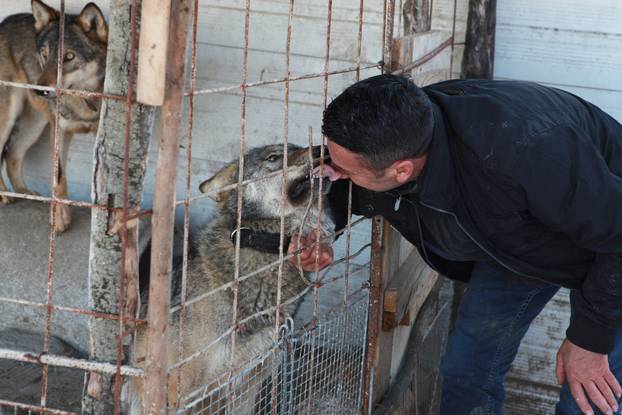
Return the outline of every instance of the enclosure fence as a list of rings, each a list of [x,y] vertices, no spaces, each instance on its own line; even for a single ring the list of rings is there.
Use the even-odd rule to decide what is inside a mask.
[[[457,0],[453,0],[453,34],[418,59],[405,61],[396,41],[414,33],[414,24],[401,26],[405,15],[416,16],[421,32],[431,29],[434,1],[382,1],[382,51],[373,64],[362,60],[365,1],[359,1],[355,65],[337,69],[330,68],[334,0],[325,1],[326,19],[316,28],[325,32],[324,69],[320,72],[291,74],[290,61],[297,4],[289,0],[283,76],[272,80],[249,81],[248,74],[252,0],[244,0],[242,82],[233,85],[198,88],[199,0],[163,2],[170,11],[165,93],[160,118],[158,153],[153,208],[141,208],[143,171],[136,172],[133,163],[145,164],[146,156],[135,149],[133,141],[140,130],[135,123],[152,121],[150,110],[136,100],[139,25],[145,28],[145,15],[140,23],[141,0],[111,0],[110,38],[121,36],[119,27],[130,32],[125,51],[117,51],[114,57],[127,56],[124,93],[73,90],[63,86],[65,0],[60,0],[60,20],[57,81],[55,88],[0,79],[0,87],[53,92],[57,109],[66,97],[101,100],[101,114],[116,112],[124,119],[122,131],[115,131],[121,147],[121,186],[105,194],[94,189],[94,200],[90,203],[53,192],[50,197],[0,190],[0,196],[49,204],[49,243],[46,298],[45,302],[0,296],[0,303],[43,311],[43,344],[39,350],[0,348],[0,358],[41,367],[40,393],[37,401],[0,397],[0,413],[76,414],[81,413],[129,413],[132,404],[131,379],[143,379],[143,413],[219,414],[224,413],[296,414],[305,413],[328,414],[372,413],[375,361],[377,352],[379,300],[382,295],[383,220],[374,218],[370,241],[352,252],[352,229],[359,228],[368,233],[369,221],[352,216],[352,183],[348,191],[348,221],[346,227],[328,235],[320,235],[322,215],[305,217],[303,223],[316,220],[317,244],[330,242],[339,235],[345,250],[328,271],[318,271],[320,257],[316,256],[316,272],[304,277],[306,288],[286,299],[282,293],[284,268],[296,254],[287,254],[285,209],[288,175],[294,170],[287,164],[290,138],[290,86],[295,81],[322,79],[322,108],[328,105],[330,78],[351,73],[357,81],[365,70],[409,74],[451,47],[450,77],[452,72]],[[108,287],[107,306],[95,297],[85,308],[54,303],[58,207],[88,208],[106,224],[92,221],[90,244],[98,240],[118,258],[113,275],[96,280],[92,256],[90,265],[91,297],[95,280]],[[229,282],[192,297],[188,295],[188,276],[191,271],[191,206],[226,191],[236,191],[234,274]],[[239,127],[237,178],[233,183],[202,194],[195,194],[190,183],[193,176],[193,139],[210,140],[210,133],[193,129],[196,99],[227,93],[240,94]],[[244,190],[248,185],[281,176],[281,205],[278,259],[251,272],[243,273],[241,265]],[[248,91],[273,85],[284,86],[282,132],[283,167],[278,171],[258,178],[246,178]],[[196,350],[187,350],[187,311],[223,292],[231,296],[233,313],[229,327]],[[67,356],[51,350],[53,317],[56,313],[90,317],[89,356]],[[183,368],[225,343],[230,361],[216,380],[189,391],[183,389]],[[278,290],[273,304],[250,316],[239,313],[240,287],[252,278],[263,278],[275,268]],[[271,318],[273,345],[239,368],[232,359],[245,335],[245,326],[267,316]],[[143,222],[152,221],[151,258],[147,316],[141,306],[139,287],[139,238]],[[79,372],[84,382],[73,404],[50,395],[50,369],[67,368]],[[172,294],[174,213],[177,206],[183,209],[183,243],[178,294]],[[51,173],[53,190],[58,188],[62,132],[61,111],[55,111]],[[175,198],[182,122],[186,127],[183,199]],[[282,316],[282,309],[305,299],[310,303],[309,316],[300,324]],[[322,287],[333,286],[341,290],[339,302],[322,311]],[[312,189],[318,189],[308,202],[322,211],[324,183],[309,174]],[[305,133],[308,145],[325,144],[325,137],[310,127]],[[144,333],[145,361],[136,361],[137,333]],[[104,147],[95,145],[95,164],[105,163]],[[309,163],[323,169],[326,151],[322,145],[320,156]],[[168,344],[175,328],[176,344]],[[101,120],[98,138],[106,126]],[[142,0],[143,11],[150,0]],[[101,174],[96,165],[92,175]],[[109,50],[108,63],[114,62]]]

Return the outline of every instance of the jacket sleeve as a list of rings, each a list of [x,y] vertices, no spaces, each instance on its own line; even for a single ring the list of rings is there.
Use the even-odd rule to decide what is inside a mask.
[[[508,171],[524,190],[530,213],[544,224],[556,231],[566,234],[580,246],[595,253],[594,261],[579,289],[571,291],[571,320],[566,335],[571,342],[590,351],[606,354],[611,350],[616,330],[622,328],[622,177],[616,175],[590,137],[581,130],[566,126],[558,126],[527,141],[524,149]],[[617,160],[615,170],[619,172],[622,160]]]

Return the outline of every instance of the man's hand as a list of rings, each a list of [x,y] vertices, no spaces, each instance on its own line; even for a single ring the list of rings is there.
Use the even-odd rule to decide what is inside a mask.
[[[592,352],[575,345],[565,338],[557,354],[557,361],[556,374],[559,384],[567,382],[571,393],[580,409],[584,414],[593,415],[593,411],[586,395],[605,414],[612,414],[618,410],[617,400],[622,394],[622,388],[610,370],[607,355]]]
[[[306,271],[316,271],[316,254],[319,250],[319,262],[317,270],[321,270],[329,265],[333,262],[333,250],[330,244],[320,242],[319,244],[315,245],[316,237],[315,233],[299,237],[296,235],[292,236],[288,250],[288,254],[293,254],[300,249],[302,250],[297,254],[290,258],[290,262],[297,268],[301,268]]]

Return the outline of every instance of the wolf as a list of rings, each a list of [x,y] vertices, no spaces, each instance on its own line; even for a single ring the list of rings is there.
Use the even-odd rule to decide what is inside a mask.
[[[200,191],[208,194],[217,204],[217,214],[193,239],[193,252],[188,261],[186,287],[187,299],[194,302],[185,308],[183,318],[183,358],[197,353],[197,357],[172,372],[169,377],[169,408],[174,407],[178,386],[183,397],[200,390],[199,400],[211,391],[230,367],[242,369],[249,361],[267,351],[275,344],[276,307],[277,301],[281,215],[284,220],[284,240],[299,233],[305,234],[318,231],[323,238],[330,239],[334,229],[334,223],[324,199],[331,185],[327,179],[312,178],[319,162],[320,147],[302,148],[290,144],[287,150],[288,167],[285,177],[281,174],[284,161],[284,149],[282,145],[270,145],[251,149],[245,157],[243,179],[251,181],[243,186],[240,235],[239,274],[242,280],[234,285],[238,191],[235,185],[238,181],[238,161],[234,160],[210,178],[200,184]],[[308,287],[308,279],[286,259],[282,265],[281,292],[279,316],[280,323],[293,316],[301,300],[298,295]],[[219,414],[223,413],[240,414],[259,413],[255,406],[255,400],[264,376],[258,370],[245,388],[248,392],[245,405],[230,401],[228,410],[221,409],[200,413]],[[169,366],[181,358],[177,356],[180,337],[179,313],[172,313],[169,335]],[[130,414],[140,414],[142,391],[142,379],[134,379]],[[146,348],[144,333],[138,332],[136,346],[136,362],[141,365]],[[235,352],[231,354],[231,336],[227,333],[233,326],[236,331]],[[234,304],[233,289],[237,289],[237,308]],[[243,276],[262,270],[246,280]],[[285,179],[285,197],[281,196]],[[321,212],[318,204],[321,198],[323,207]],[[322,194],[318,197],[321,179]],[[234,322],[234,310],[238,316]],[[264,313],[250,319],[256,313]],[[210,293],[204,298],[197,297]]]
[[[2,177],[2,164],[6,161],[8,177],[15,192],[33,194],[26,185],[23,178],[23,164],[26,153],[41,135],[46,126],[50,125],[52,144],[55,128],[56,111],[60,113],[59,164],[57,183],[52,193],[61,198],[67,198],[66,166],[69,144],[74,133],[96,132],[100,109],[100,100],[64,94],[57,109],[55,92],[0,86],[0,191],[9,191]],[[32,14],[18,14],[9,16],[0,23],[0,80],[33,84],[55,88],[57,81],[60,17],[59,12],[39,0],[31,0]],[[88,3],[78,15],[66,14],[64,29],[64,54],[62,58],[62,87],[67,89],[100,92],[103,88],[108,37],[108,26],[100,9],[93,3]],[[56,204],[56,232],[67,230],[71,220],[69,206]],[[0,195],[0,205],[12,202],[12,198]]]

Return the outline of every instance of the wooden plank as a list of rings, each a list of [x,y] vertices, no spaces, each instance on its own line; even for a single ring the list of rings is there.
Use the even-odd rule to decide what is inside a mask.
[[[498,6],[498,21],[500,25],[529,27],[534,28],[545,28],[550,30],[610,34],[622,34],[622,28],[620,21],[622,14],[622,3],[618,0],[598,0],[587,2],[583,0],[556,0],[536,1],[514,0],[503,0]]]
[[[409,257],[396,273],[389,283],[385,291],[384,302],[383,331],[391,331],[399,325],[411,325],[419,310],[437,279],[438,275],[427,266],[416,250],[413,250]]]
[[[394,336],[394,346],[392,354],[404,357],[400,361],[395,361],[392,370],[392,385],[376,408],[375,415],[422,414],[437,414],[440,395],[440,380],[438,363],[444,351],[448,335],[453,294],[453,284],[448,280],[439,280],[429,295],[428,300],[422,308],[415,327],[409,330],[405,327],[398,328],[396,332],[402,330],[404,335]]]
[[[211,87],[211,81],[221,82],[225,85],[236,85],[241,83],[243,51],[237,47],[210,42],[199,44],[197,65],[199,76],[198,89]],[[248,80],[252,82],[282,78],[285,73],[285,61],[281,53],[264,49],[249,49],[249,57]],[[315,56],[308,53],[307,49],[297,49],[293,48],[290,62],[290,74],[294,76],[310,73],[321,73],[324,68],[324,56]],[[417,59],[427,54],[450,37],[450,32],[436,30],[416,35],[413,42],[415,46],[411,59]],[[291,82],[290,87],[291,98],[296,101],[306,94],[315,103],[322,103],[323,78]],[[329,82],[329,95],[335,95],[355,81],[355,73],[331,76]],[[420,71],[447,68],[449,64],[450,48],[446,48],[443,52],[418,70]],[[340,58],[333,55],[334,48],[332,48],[329,70],[338,70],[356,66],[355,57],[350,54]],[[381,49],[367,45],[370,59],[362,65],[376,64],[381,56]],[[248,90],[252,93],[260,89],[269,89],[281,86],[264,86]],[[362,78],[378,73],[376,68],[362,74]],[[277,98],[282,100],[282,92]],[[411,62],[407,56],[405,62]]]
[[[326,0],[296,0],[294,7],[294,15],[314,19],[324,22],[326,21],[328,6]],[[333,21],[358,21],[360,1],[356,0],[347,0],[332,3],[332,17]],[[251,3],[251,10],[252,14],[260,12],[268,14],[279,15],[288,15],[289,3],[281,0],[253,0]],[[383,12],[384,0],[366,0],[364,3],[364,22],[381,25],[383,21]],[[201,0],[200,11],[217,9],[231,9],[244,10],[245,0]]]
[[[551,390],[542,388],[541,385],[522,382],[517,383],[512,380],[508,380],[506,386],[505,415],[512,415],[539,414],[551,414],[555,413],[555,407],[558,401],[559,392],[557,387]]]
[[[532,408],[538,408],[537,413],[552,413],[559,393],[559,388],[555,376],[556,353],[565,336],[565,331],[569,323],[570,309],[567,289],[561,289],[546,306],[530,326],[519,348],[518,353],[507,376],[506,387],[507,402],[506,406],[508,414],[533,413],[537,412],[522,411]],[[532,399],[532,402],[526,402],[525,399]]]
[[[164,100],[165,74],[170,15],[171,4],[170,0],[142,0],[141,20],[143,29],[140,31],[139,38],[137,82],[137,101],[147,105],[161,106]]]
[[[622,36],[611,36],[595,33],[550,30],[546,28],[515,27],[500,23],[497,31],[496,62],[496,76],[507,78],[529,80],[540,82],[570,85],[620,91],[622,87],[619,76],[622,65],[622,54],[613,52],[622,50]]]
[[[207,8],[198,30],[198,38],[202,42],[236,48],[243,47],[243,29],[244,9],[230,8]],[[250,18],[249,49],[276,52],[283,55],[286,45],[286,38],[288,27],[288,13],[277,14],[253,11]],[[325,57],[326,22],[325,17],[319,18],[309,18],[296,14],[292,21],[292,30],[291,49],[293,53],[299,52],[311,57]],[[358,22],[356,13],[348,20],[339,20],[333,19],[331,27],[331,59],[354,61],[356,59],[358,36]],[[381,55],[376,51],[381,50],[382,35],[382,23],[364,21],[363,28],[363,37],[362,62],[377,61]],[[379,12],[369,11],[372,15]]]
[[[458,44],[464,42],[466,29],[468,5],[468,0],[434,0],[432,19],[432,30],[443,30],[451,32],[453,27],[454,5],[454,1],[456,1],[456,38],[455,40]]]
[[[393,349],[393,334],[382,330],[383,304],[380,304],[380,318],[378,322],[378,339],[373,396],[374,403],[379,401],[391,384],[391,368],[394,357],[392,353],[386,352]],[[402,237],[387,221],[384,221],[383,236],[383,245],[384,249],[383,264],[383,281],[384,279],[383,291],[391,282],[395,276],[399,262],[399,244]]]

